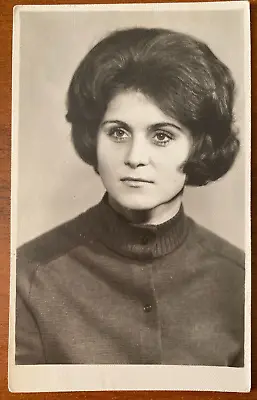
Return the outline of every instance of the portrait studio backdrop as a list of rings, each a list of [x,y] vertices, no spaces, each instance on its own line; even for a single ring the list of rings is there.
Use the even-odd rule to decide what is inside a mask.
[[[115,29],[138,26],[167,28],[191,34],[207,43],[216,55],[231,69],[237,84],[237,93],[235,115],[237,124],[240,130],[241,150],[233,169],[222,179],[205,187],[186,189],[184,205],[186,212],[198,222],[243,249],[244,245],[244,231],[245,169],[244,146],[245,142],[244,97],[243,41],[244,37],[242,18],[243,14],[236,10],[214,11],[196,11],[124,12],[120,11],[74,12],[47,11],[43,13],[31,12],[21,12],[20,17],[20,77],[19,100],[18,175],[18,201],[17,246],[22,244],[84,211],[99,201],[104,192],[100,179],[91,168],[80,160],[71,144],[70,126],[65,120],[65,102],[67,89],[74,70],[89,49],[108,33]]]

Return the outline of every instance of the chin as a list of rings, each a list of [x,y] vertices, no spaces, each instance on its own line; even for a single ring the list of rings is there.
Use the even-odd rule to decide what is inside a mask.
[[[142,196],[138,196],[134,195],[135,196],[126,196],[117,198],[117,203],[121,206],[128,209],[141,211],[145,210],[149,210],[154,208],[157,206],[148,198],[143,198]]]

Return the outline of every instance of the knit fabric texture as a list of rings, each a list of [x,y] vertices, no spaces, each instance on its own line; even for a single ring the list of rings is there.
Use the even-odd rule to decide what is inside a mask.
[[[16,340],[16,364],[160,364],[226,366],[242,367],[244,363],[244,255],[242,251],[196,223],[184,213],[183,206],[174,218],[159,226],[130,224],[109,206],[105,196],[99,204],[75,218],[21,247],[17,253]]]

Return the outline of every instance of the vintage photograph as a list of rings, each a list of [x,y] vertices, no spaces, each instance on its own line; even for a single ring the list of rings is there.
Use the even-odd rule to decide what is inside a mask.
[[[249,370],[250,310],[249,296],[250,218],[249,210],[250,128],[249,23],[246,5],[227,3],[192,6],[181,5],[51,6],[18,7],[15,12],[16,40],[14,51],[16,82],[13,106],[13,192],[12,215],[16,217],[12,225],[13,287],[13,366],[80,365],[151,366],[224,367],[238,374]]]

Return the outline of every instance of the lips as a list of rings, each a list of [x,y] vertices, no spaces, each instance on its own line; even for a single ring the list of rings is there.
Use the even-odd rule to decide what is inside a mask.
[[[151,183],[155,183],[151,180],[143,178],[129,177],[125,177],[120,179],[122,182],[138,182]]]

